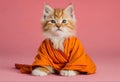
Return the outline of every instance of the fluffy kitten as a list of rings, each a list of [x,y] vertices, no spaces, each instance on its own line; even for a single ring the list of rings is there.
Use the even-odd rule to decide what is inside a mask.
[[[68,5],[65,9],[54,9],[48,5],[45,5],[44,10],[42,21],[43,31],[44,34],[47,39],[49,38],[53,44],[53,46],[55,49],[59,49],[64,52],[63,41],[64,43],[65,38],[72,36],[76,35],[75,34],[75,19],[74,12],[72,4]],[[38,67],[33,70],[32,73],[34,75],[40,76],[44,76],[50,74],[50,73],[54,73],[54,68],[53,68],[49,66],[44,66],[46,67]],[[73,76],[78,74],[78,72],[73,70],[61,70],[60,73],[62,76]]]

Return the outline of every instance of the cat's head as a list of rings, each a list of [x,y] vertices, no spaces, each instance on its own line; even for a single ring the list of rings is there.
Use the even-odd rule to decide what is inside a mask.
[[[42,22],[43,30],[44,35],[48,38],[55,37],[67,37],[75,35],[75,19],[74,12],[72,4],[68,5],[66,8],[62,9],[59,8],[55,9],[50,6],[46,4],[44,7]]]

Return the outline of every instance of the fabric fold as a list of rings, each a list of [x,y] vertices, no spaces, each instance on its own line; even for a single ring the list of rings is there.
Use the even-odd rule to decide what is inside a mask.
[[[64,46],[64,52],[63,52],[60,50],[54,49],[52,43],[49,39],[45,39],[40,46],[38,50],[38,53],[36,57],[35,56],[35,60],[31,66],[33,67],[38,66],[52,66],[55,70],[59,72],[59,71],[63,69],[66,70],[76,70],[80,72],[87,72],[85,73],[90,74],[95,73],[96,69],[96,67],[93,61],[92,60],[87,54],[84,50],[84,49],[79,39],[75,37],[68,37],[70,38],[66,38],[63,44]]]

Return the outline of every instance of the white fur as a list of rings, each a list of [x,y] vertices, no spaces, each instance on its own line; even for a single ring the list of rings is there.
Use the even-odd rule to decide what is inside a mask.
[[[74,76],[78,74],[78,72],[73,70],[61,70],[60,73],[60,75],[65,76]]]
[[[59,49],[64,52],[64,45],[63,47],[64,38],[54,37],[55,38],[51,38],[49,39],[53,42],[53,46],[55,49]]]
[[[49,74],[45,73],[47,72],[41,71],[40,70],[36,68],[36,70],[35,68],[32,72],[32,75],[39,76],[45,76]]]
[[[42,33],[44,34],[46,38],[48,38],[52,41],[53,45],[53,46],[55,49],[59,49],[64,52],[64,45],[63,47],[64,40],[68,37],[76,35],[75,34],[75,32],[74,31],[69,29],[70,28],[63,27],[59,28],[63,31],[57,31],[56,32],[57,28],[51,28],[46,32]]]

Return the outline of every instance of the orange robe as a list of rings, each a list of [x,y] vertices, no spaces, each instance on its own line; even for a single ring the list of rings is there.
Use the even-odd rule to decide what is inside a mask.
[[[38,50],[38,53],[36,57],[35,56],[35,61],[33,62],[32,67],[37,66],[44,66],[42,67],[49,65],[47,66],[52,66],[55,70],[59,72],[59,71],[63,69],[66,70],[77,70],[77,71],[89,74],[95,73],[96,69],[96,67],[94,63],[86,53],[84,50],[84,49],[80,41],[75,37],[70,37],[66,39],[65,40],[63,44],[64,46],[64,52],[63,52],[60,50],[54,49],[52,45],[52,43],[49,39],[45,39],[40,46]],[[25,65],[21,65],[24,67],[22,68],[23,70],[24,73],[24,69]],[[28,67],[26,70],[28,71]],[[30,71],[32,70],[30,67]]]

